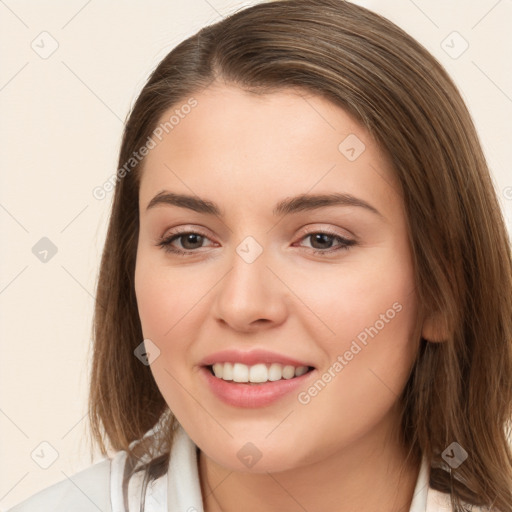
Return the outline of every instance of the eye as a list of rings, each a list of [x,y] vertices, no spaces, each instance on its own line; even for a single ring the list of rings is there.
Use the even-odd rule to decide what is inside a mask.
[[[314,254],[327,255],[342,250],[347,250],[352,246],[357,245],[355,240],[348,239],[330,231],[315,231],[307,234],[300,240],[310,240],[310,247]],[[333,247],[334,242],[337,242],[337,245]]]
[[[204,241],[209,239],[207,236],[199,232],[194,231],[176,230],[166,237],[160,240],[156,245],[160,247],[165,251],[171,253],[183,255],[190,255],[199,252],[195,249],[201,248]],[[180,248],[173,245],[175,241],[179,241],[182,247]]]

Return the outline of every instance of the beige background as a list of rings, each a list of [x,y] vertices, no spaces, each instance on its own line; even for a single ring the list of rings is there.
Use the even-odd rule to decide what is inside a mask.
[[[27,496],[91,464],[86,437],[86,392],[94,287],[107,224],[111,195],[101,201],[93,198],[92,189],[103,183],[115,170],[124,117],[151,70],[178,42],[241,6],[256,3],[221,0],[168,0],[134,1],[62,0],[50,2],[1,0],[0,9],[1,66],[0,70],[1,144],[0,222],[2,233],[0,288],[1,340],[2,344],[0,402],[0,509],[4,511]],[[511,122],[512,114],[511,30],[512,4],[511,0],[374,0],[356,2],[382,13],[417,38],[444,64],[459,86],[477,125],[494,177],[510,232],[512,228]],[[33,246],[45,236],[57,247],[57,253],[44,264],[32,252]],[[51,56],[44,55],[58,43],[58,48]],[[464,47],[468,43],[466,52],[454,58]]]

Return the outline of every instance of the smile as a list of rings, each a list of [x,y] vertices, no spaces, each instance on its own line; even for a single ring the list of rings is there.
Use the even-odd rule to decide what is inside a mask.
[[[237,408],[259,408],[268,406],[287,397],[291,399],[313,379],[319,373],[315,368],[308,366],[300,366],[284,365],[277,363],[258,363],[251,365],[228,362],[224,363],[216,363],[212,365],[202,366],[199,373],[206,386],[215,397],[224,403]]]
[[[313,368],[312,367],[304,366],[283,365],[279,363],[273,363],[269,364],[261,363],[250,365],[239,363],[223,362],[225,363],[215,363],[209,367],[212,374],[216,377],[225,381],[232,381],[238,383],[261,383],[278,381],[283,379],[287,380],[302,376]]]

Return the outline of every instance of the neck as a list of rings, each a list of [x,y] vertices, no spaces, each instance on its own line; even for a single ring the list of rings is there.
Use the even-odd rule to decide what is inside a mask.
[[[314,511],[359,512],[379,510],[380,512],[409,511],[421,463],[419,456],[407,461],[405,448],[400,444],[396,435],[390,434],[398,430],[388,429],[386,436],[369,435],[344,448],[332,453],[328,458],[305,466],[275,473],[250,473],[234,472],[220,466],[201,451],[199,457],[199,472],[205,512],[235,512],[243,508],[244,512],[276,512],[284,510],[295,512]]]

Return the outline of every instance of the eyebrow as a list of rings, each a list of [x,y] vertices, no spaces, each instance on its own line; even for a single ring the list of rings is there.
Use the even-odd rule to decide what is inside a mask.
[[[354,206],[363,208],[383,218],[385,217],[373,206],[367,202],[350,194],[340,193],[333,193],[329,194],[303,194],[296,196],[287,198],[277,203],[272,212],[274,216],[286,215],[303,211],[310,211],[325,207],[334,206]],[[160,205],[170,205],[189,209],[201,213],[223,217],[225,216],[218,205],[211,201],[190,195],[173,193],[164,190],[152,198],[145,211]]]

